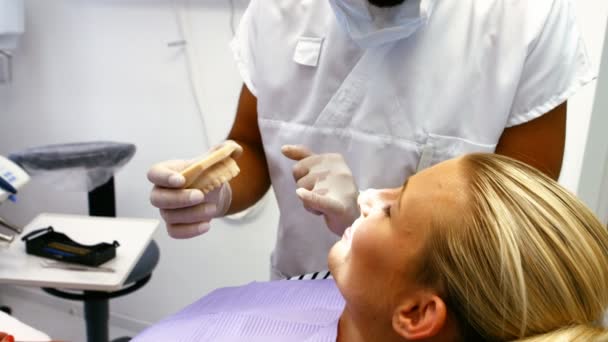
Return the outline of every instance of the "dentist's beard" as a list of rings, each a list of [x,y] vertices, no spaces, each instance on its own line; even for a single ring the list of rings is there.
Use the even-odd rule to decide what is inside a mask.
[[[407,0],[368,0],[369,3],[375,6],[380,7],[391,7],[399,5],[405,2]]]

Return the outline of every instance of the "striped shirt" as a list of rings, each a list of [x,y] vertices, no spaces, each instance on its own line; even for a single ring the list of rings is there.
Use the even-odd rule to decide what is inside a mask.
[[[333,277],[328,269],[323,271],[316,272],[305,274],[299,275],[287,278],[287,280],[305,280],[326,279],[333,279]]]

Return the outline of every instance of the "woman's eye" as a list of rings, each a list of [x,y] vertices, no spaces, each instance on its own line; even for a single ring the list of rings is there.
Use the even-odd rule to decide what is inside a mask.
[[[383,209],[384,212],[387,217],[391,217],[390,211],[391,207],[391,205],[386,205]]]

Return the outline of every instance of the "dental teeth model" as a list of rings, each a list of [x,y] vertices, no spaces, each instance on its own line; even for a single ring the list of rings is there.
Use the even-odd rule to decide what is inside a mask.
[[[223,146],[206,157],[193,164],[180,173],[187,179],[183,188],[195,188],[199,189],[205,194],[210,192],[219,187],[226,182],[237,176],[240,171],[239,167],[231,156],[236,151],[242,149],[239,145],[232,141],[228,141]]]

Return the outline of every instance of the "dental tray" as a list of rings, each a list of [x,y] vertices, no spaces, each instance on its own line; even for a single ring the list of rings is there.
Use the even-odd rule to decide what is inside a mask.
[[[66,234],[54,231],[53,226],[36,230],[29,233],[21,239],[26,243],[26,253],[42,257],[56,260],[90,266],[98,266],[112,259],[116,256],[116,249],[120,244],[116,241],[109,243],[100,243],[93,245],[86,245],[80,244],[69,238]]]

